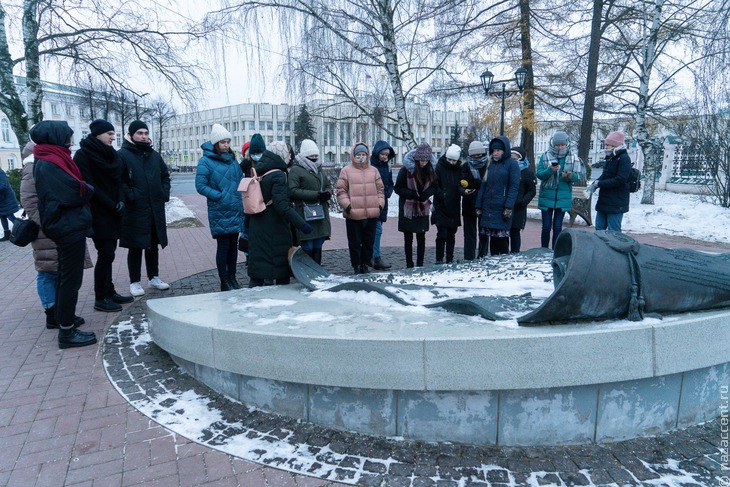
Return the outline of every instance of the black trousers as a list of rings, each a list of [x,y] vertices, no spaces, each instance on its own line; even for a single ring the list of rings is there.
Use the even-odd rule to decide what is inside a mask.
[[[496,255],[509,254],[509,237],[490,237],[489,243],[490,249],[490,253],[492,256]]]
[[[436,261],[441,263],[444,259],[444,253],[445,251],[446,262],[449,263],[453,261],[455,245],[455,238],[458,228],[456,227],[437,226],[436,247]]]
[[[408,268],[413,268],[413,251],[412,247],[413,243],[414,232],[404,232],[404,245],[406,264]],[[416,266],[423,267],[425,252],[425,232],[415,233],[416,239],[417,254],[416,261]]]
[[[510,249],[511,253],[516,253],[520,252],[521,246],[521,229],[517,228],[510,228]]]
[[[141,282],[141,271],[142,255],[144,250],[144,255],[148,279],[159,275],[159,248],[158,250],[159,241],[153,224],[151,231],[151,246],[149,249],[133,248],[129,248],[127,262],[130,279],[130,283]]]
[[[115,256],[115,251],[117,247],[117,239],[108,239],[92,238],[97,252],[97,261],[94,270],[94,291],[96,300],[102,300],[113,295],[115,291],[112,279],[112,269]]]
[[[73,242],[57,245],[58,259],[58,269],[56,283],[55,313],[58,324],[64,327],[71,327],[75,318],[75,311],[78,299],[78,292],[82,284],[86,246],[86,239],[81,239]]]
[[[353,268],[368,264],[372,258],[376,226],[377,219],[352,220],[348,218],[346,220],[346,230],[351,264]]]
[[[239,233],[233,233],[231,234],[221,234],[214,237],[217,243],[216,260],[216,265],[220,279],[225,279],[236,274],[236,268],[238,253],[238,243]]]

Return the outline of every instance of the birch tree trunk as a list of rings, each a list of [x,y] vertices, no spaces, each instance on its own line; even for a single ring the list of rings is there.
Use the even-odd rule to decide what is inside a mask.
[[[11,128],[16,135],[21,148],[28,142],[28,122],[25,113],[25,109],[16,89],[13,73],[13,61],[9,49],[5,25],[6,12],[1,3],[0,6],[0,109],[8,118]]]
[[[37,11],[39,7],[39,0],[24,0],[23,7],[23,37],[26,77],[27,99],[28,114],[31,124],[35,124],[43,119],[42,107],[43,95],[40,72],[40,61],[38,40],[39,18]]]
[[[637,106],[635,117],[636,127],[634,133],[634,137],[641,148],[644,156],[644,188],[641,203],[654,205],[655,177],[660,163],[657,142],[652,139],[647,126],[647,111],[650,103],[649,88],[653,66],[656,60],[656,50],[664,0],[655,0],[651,25],[644,36],[644,43],[639,67],[640,71],[640,81]]]

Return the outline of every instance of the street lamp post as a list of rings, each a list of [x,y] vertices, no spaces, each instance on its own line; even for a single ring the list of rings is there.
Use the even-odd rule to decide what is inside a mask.
[[[524,88],[527,74],[527,70],[523,67],[519,67],[515,72],[515,79],[518,89],[516,90],[506,90],[506,84],[513,80],[501,80],[493,81],[494,75],[488,70],[484,72],[480,75],[481,82],[487,97],[491,95],[497,98],[501,99],[500,135],[504,135],[505,100],[508,97],[522,92]],[[501,84],[501,92],[497,93],[489,92],[493,84]]]

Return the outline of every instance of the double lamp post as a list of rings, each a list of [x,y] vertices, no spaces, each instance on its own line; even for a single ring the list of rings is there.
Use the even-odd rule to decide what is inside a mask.
[[[494,75],[488,70],[484,72],[480,75],[481,82],[487,97],[490,95],[501,99],[501,110],[500,131],[500,135],[504,135],[505,100],[508,97],[522,92],[525,86],[527,71],[524,67],[520,67],[514,73],[515,76],[514,81],[516,82],[518,89],[507,90],[506,87],[507,83],[514,80],[501,80],[493,81]],[[490,92],[490,90],[494,84],[501,84],[501,92]]]

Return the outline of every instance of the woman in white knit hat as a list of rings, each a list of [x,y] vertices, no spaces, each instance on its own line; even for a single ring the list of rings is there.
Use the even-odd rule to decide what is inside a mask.
[[[197,192],[207,198],[209,227],[213,238],[217,241],[216,262],[222,291],[241,288],[235,276],[238,253],[238,237],[243,228],[244,218],[242,200],[238,187],[243,174],[230,145],[231,141],[231,133],[219,124],[213,124],[209,140],[202,144],[203,155],[198,162],[195,182]]]
[[[331,230],[329,211],[329,204],[332,194],[332,188],[331,183],[322,169],[319,149],[314,141],[305,138],[301,143],[299,153],[295,156],[293,165],[290,170],[288,182],[290,193],[290,198],[297,211],[313,228],[312,232],[307,235],[297,229],[297,238],[302,249],[314,259],[316,263],[321,264],[323,243],[330,238]]]

